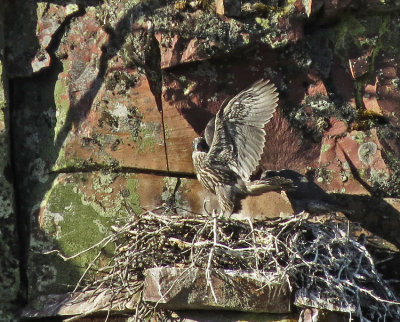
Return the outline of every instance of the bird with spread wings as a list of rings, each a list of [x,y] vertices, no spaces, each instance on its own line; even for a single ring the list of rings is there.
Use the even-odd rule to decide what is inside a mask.
[[[221,210],[222,215],[228,216],[232,214],[239,199],[249,195],[258,195],[268,191],[290,188],[292,184],[292,180],[276,176],[265,179],[251,181],[251,176],[259,165],[265,142],[265,126],[273,116],[277,106],[278,94],[274,85],[267,80],[259,80],[229,100],[224,101],[216,115],[207,125],[205,132],[205,137],[194,138],[192,158],[197,177],[201,184],[209,191],[216,194]]]

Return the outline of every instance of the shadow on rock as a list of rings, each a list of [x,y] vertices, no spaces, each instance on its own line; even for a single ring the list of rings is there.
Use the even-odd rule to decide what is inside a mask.
[[[400,237],[397,232],[400,230],[400,211],[390,202],[395,199],[380,197],[373,195],[371,189],[359,176],[354,178],[370,190],[371,195],[355,195],[339,193],[327,193],[308,177],[292,170],[283,170],[279,171],[268,171],[263,175],[267,177],[279,176],[284,178],[291,179],[296,187],[294,191],[287,191],[287,195],[296,214],[302,211],[313,213],[343,212],[350,221],[359,223],[363,228],[395,245],[396,247],[400,247]]]

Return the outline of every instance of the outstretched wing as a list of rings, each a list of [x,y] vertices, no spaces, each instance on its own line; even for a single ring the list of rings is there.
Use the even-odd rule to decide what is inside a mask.
[[[265,132],[264,127],[272,117],[277,105],[278,97],[275,86],[267,80],[259,80],[252,85],[235,96],[224,105],[220,109],[216,115],[214,135],[210,149],[207,156],[210,163],[217,162],[223,162],[243,179],[248,180],[253,172],[259,164],[265,143]]]

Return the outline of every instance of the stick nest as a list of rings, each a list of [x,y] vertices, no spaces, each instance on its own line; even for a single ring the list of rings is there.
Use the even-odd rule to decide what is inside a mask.
[[[349,235],[349,223],[335,215],[313,217],[306,213],[295,215],[289,217],[254,222],[229,219],[218,219],[198,214],[179,215],[164,206],[151,211],[146,211],[139,215],[133,215],[125,222],[113,227],[114,232],[91,248],[97,247],[104,249],[107,245],[114,244],[115,250],[109,264],[101,269],[94,280],[82,286],[85,275],[101,256],[101,250],[89,266],[76,287],[80,294],[90,291],[93,296],[106,292],[110,293],[109,308],[125,306],[136,296],[140,298],[146,269],[165,266],[204,268],[208,272],[213,269],[227,269],[254,272],[261,275],[272,275],[289,282],[293,291],[297,291],[295,304],[313,306],[318,308],[350,313],[359,317],[361,321],[377,321],[400,316],[400,304],[388,285],[377,271],[372,257],[362,242],[357,240]],[[136,307],[136,316],[139,320],[151,313],[159,312],[140,300]]]

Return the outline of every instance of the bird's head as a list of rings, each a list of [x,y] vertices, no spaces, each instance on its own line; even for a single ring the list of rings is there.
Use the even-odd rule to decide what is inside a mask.
[[[202,137],[198,137],[194,139],[192,145],[193,147],[193,151],[198,152],[207,152],[209,151],[209,147],[206,142],[205,138]]]

